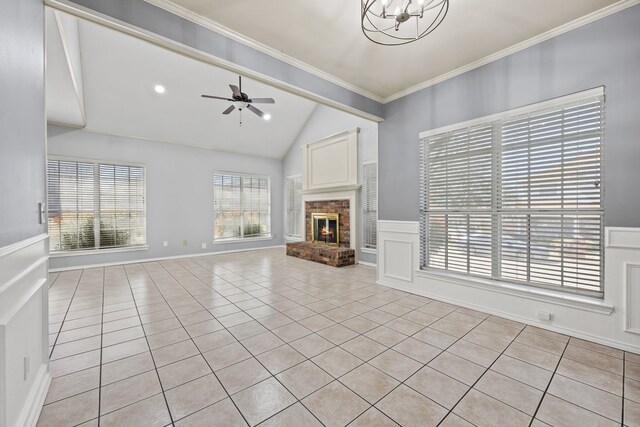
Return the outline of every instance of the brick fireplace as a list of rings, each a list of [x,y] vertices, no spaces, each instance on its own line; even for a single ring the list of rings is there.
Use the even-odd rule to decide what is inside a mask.
[[[358,251],[360,243],[359,219],[360,205],[360,187],[358,171],[358,137],[359,129],[356,128],[330,136],[303,146],[303,174],[302,207],[304,211],[305,242],[287,242],[287,254],[301,258],[339,267],[358,263]],[[327,244],[332,242],[313,242],[313,214],[338,214],[339,222],[338,228],[339,246],[331,246]],[[324,228],[331,227],[331,222],[325,222]]]

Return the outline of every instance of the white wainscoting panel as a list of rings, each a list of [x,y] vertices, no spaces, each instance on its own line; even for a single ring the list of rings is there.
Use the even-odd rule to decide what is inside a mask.
[[[35,426],[50,383],[48,356],[48,288],[47,284],[48,254],[48,239],[46,233],[0,249],[0,427],[27,426]]]
[[[464,277],[421,271],[419,263],[419,223],[411,221],[390,221],[380,220],[378,224],[378,238],[379,246],[377,276],[380,284],[446,302],[473,309],[626,350],[640,353],[640,228],[606,227],[604,300],[573,296],[559,292],[533,296],[521,291],[510,291],[508,287],[488,280],[485,286]],[[552,321],[541,321],[537,316],[539,312],[553,313]]]
[[[384,241],[385,262],[384,267],[384,276],[409,282],[413,281],[413,273],[412,256],[413,252],[412,243],[407,241],[389,239],[385,239]]]
[[[614,227],[607,227],[605,231],[605,246],[612,248],[640,249],[640,228]]]
[[[378,263],[379,267],[378,272],[378,280],[397,283],[412,283],[414,280],[414,275],[415,271],[418,267],[418,234],[419,224],[415,222],[378,221],[378,238],[379,256]]]
[[[354,186],[358,185],[358,139],[359,127],[349,131],[343,132],[303,146],[303,191],[316,191],[330,188]]]
[[[640,264],[625,263],[625,292],[624,296],[625,300],[625,311],[626,317],[625,326],[625,330],[631,333],[640,334],[640,309],[637,308],[640,303]]]

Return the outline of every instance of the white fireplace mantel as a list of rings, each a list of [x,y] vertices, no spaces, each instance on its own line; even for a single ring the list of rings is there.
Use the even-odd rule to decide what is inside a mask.
[[[304,223],[306,216],[306,202],[314,201],[349,200],[350,220],[350,248],[355,250],[357,263],[361,239],[360,214],[360,188],[358,169],[358,141],[359,127],[351,130],[330,136],[303,146],[303,178],[302,201],[303,223],[301,228],[305,230]]]

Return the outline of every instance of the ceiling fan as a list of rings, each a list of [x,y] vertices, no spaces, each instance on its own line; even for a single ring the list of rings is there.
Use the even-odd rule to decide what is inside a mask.
[[[252,104],[274,104],[275,102],[273,98],[249,98],[248,95],[242,92],[242,85],[241,76],[239,76],[239,84],[238,86],[231,84],[229,85],[232,91],[232,98],[221,97],[209,95],[200,95],[204,98],[219,99],[233,102],[222,114],[226,115],[232,112],[233,110],[238,109],[241,115],[243,109],[247,109],[262,118],[268,119],[270,116],[265,117],[266,114]],[[242,125],[242,120],[240,114],[240,125]]]

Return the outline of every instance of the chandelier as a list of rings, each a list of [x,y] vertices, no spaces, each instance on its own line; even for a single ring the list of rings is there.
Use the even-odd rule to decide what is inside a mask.
[[[441,24],[447,13],[449,5],[449,0],[361,0],[362,5],[361,22],[362,30],[366,37],[379,45],[402,45],[418,40],[432,32]]]

